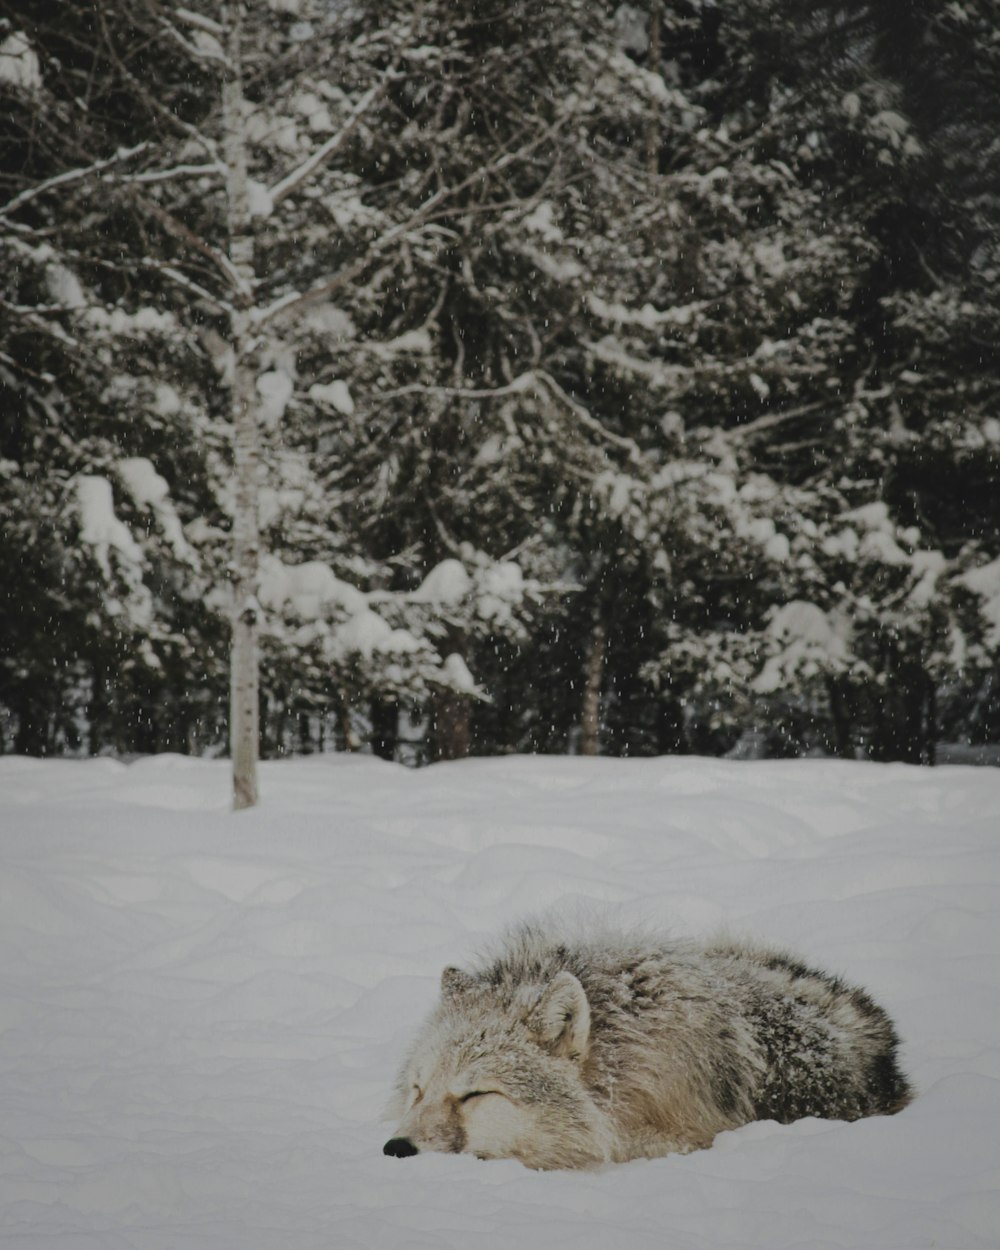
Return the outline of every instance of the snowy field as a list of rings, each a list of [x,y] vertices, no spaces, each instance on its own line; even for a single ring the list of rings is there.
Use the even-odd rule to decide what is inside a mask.
[[[161,756],[134,763],[0,760],[0,1243],[12,1250],[468,1250],[499,1250],[996,1249],[1000,1244],[1000,770],[951,767],[932,770],[814,761],[503,759],[469,761],[412,772],[368,758],[331,756],[264,765],[261,808],[231,816],[226,763]],[[380,1153],[391,1126],[379,1119],[398,1060],[417,1021],[435,997],[440,970],[525,913],[586,906],[695,937],[724,929],[778,943],[867,987],[895,1016],[918,1099],[899,1116],[855,1122],[759,1123],[719,1137],[711,1150],[580,1173],[533,1173],[515,1162],[429,1154],[401,1161]]]

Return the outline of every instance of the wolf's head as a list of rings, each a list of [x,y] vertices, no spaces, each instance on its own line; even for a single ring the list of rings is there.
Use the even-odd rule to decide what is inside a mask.
[[[543,985],[498,985],[449,967],[442,975],[440,1002],[424,1025],[400,1073],[391,1110],[400,1119],[396,1134],[385,1146],[385,1154],[403,1157],[423,1151],[468,1152],[483,1158],[516,1158],[531,1168],[590,1167],[609,1158],[610,1145],[604,1119],[588,1093],[581,1075],[590,1040],[590,1012],[586,994],[578,979],[565,970]]]

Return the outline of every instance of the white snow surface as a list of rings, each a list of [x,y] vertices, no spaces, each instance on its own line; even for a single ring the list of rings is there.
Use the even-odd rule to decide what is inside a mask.
[[[447,558],[436,565],[425,577],[418,588],[410,596],[413,601],[437,605],[452,606],[460,602],[471,589],[473,584],[471,578],[461,562],[452,558]]]
[[[347,383],[341,379],[336,379],[328,384],[313,384],[310,388],[308,393],[310,398],[321,404],[330,406],[342,414],[348,416],[353,415],[356,408]]]
[[[66,309],[75,310],[87,308],[87,300],[79,279],[69,268],[59,263],[51,263],[46,268],[46,283],[50,296],[54,303]]]
[[[484,698],[485,694],[477,685],[464,659],[456,653],[451,653],[445,658],[442,668],[447,684],[452,689],[479,698]]]
[[[131,763],[0,758],[0,1242],[18,1250],[459,1250],[783,1250],[994,1250],[1000,1242],[1000,772],[990,768],[882,766],[828,761],[742,762],[681,758],[634,760],[511,757],[442,764],[417,772],[357,755],[264,763],[260,807],[230,814],[227,763],[160,755]],[[711,1150],[583,1172],[534,1173],[513,1161],[481,1162],[469,1156],[384,1157],[380,1150],[393,1126],[379,1120],[394,1072],[420,1017],[434,1001],[442,965],[462,961],[507,924],[530,913],[588,910],[694,937],[724,930],[774,943],[866,987],[895,1017],[918,1098],[898,1116],[846,1122],[759,1123],[719,1136]]]
[[[194,553],[184,535],[183,526],[171,500],[167,481],[157,473],[150,460],[143,457],[130,457],[117,462],[116,469],[134,501],[141,507],[150,509],[156,517],[168,541],[179,559],[193,561]]]
[[[262,373],[256,378],[256,388],[259,398],[258,411],[260,419],[266,427],[273,428],[279,424],[283,417],[294,390],[293,380],[283,369],[275,368]]]
[[[783,682],[792,679],[797,672],[807,678],[823,672],[840,670],[847,664],[849,657],[850,618],[844,613],[836,610],[828,613],[809,601],[794,600],[773,609],[767,628],[768,635],[777,641],[777,650],[766,662],[752,685],[757,693],[769,693],[779,689]]]
[[[42,85],[39,59],[26,36],[21,31],[16,31],[7,37],[0,46],[0,81],[25,90],[31,91],[39,89]]]
[[[340,608],[350,615],[367,611],[367,597],[353,586],[339,579],[325,562],[314,560],[295,565],[286,565],[277,557],[267,553],[261,558],[258,597],[265,608],[280,609],[288,602],[303,619],[317,619],[330,605]]]
[[[107,580],[112,576],[108,552],[112,548],[128,563],[137,565],[142,562],[142,553],[128,528],[114,513],[112,485],[107,479],[99,475],[79,475],[75,478],[76,500],[81,528],[81,538],[92,550]]]
[[[274,203],[269,190],[265,185],[254,179],[247,179],[247,192],[250,217],[268,218],[273,213]]]
[[[989,563],[971,570],[957,579],[962,584],[977,594],[984,600],[982,612],[988,626],[987,645],[1000,645],[1000,557]]]

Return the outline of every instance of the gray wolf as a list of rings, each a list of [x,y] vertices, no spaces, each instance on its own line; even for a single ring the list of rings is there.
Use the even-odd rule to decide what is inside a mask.
[[[783,953],[729,941],[706,944],[683,943],[607,931],[586,937],[556,925],[528,923],[512,931],[494,953],[469,972],[448,966],[441,975],[441,999],[421,1028],[399,1073],[391,1109],[399,1125],[383,1152],[401,1158],[423,1151],[470,1152],[482,1158],[514,1157],[533,1169],[577,1168],[708,1147],[719,1132],[764,1118],[786,1123],[808,1116],[847,1120],[900,1111],[912,1096],[897,1063],[897,1036],[889,1017],[866,993]]]

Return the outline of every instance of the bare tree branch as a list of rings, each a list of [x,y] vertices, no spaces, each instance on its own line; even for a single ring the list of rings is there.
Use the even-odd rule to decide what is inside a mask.
[[[173,40],[179,44],[192,59],[199,61],[214,63],[226,70],[229,66],[229,62],[224,52],[212,33],[205,31],[205,27],[199,27],[207,36],[208,40],[217,45],[218,50],[210,44],[200,47],[186,39],[180,32],[167,21],[163,19],[161,23],[162,28]]]
[[[252,294],[245,286],[244,282],[233,263],[225,253],[209,244],[185,224],[164,209],[154,201],[142,195],[134,193],[137,201],[167,232],[193,250],[206,257],[224,275],[231,290],[245,298]]]
[[[751,422],[738,426],[725,432],[725,436],[728,441],[741,441],[772,428],[780,424],[829,406],[829,401],[819,400],[765,414]]]
[[[6,216],[17,211],[34,199],[58,187],[62,187],[83,180],[115,165],[123,163],[150,147],[150,141],[144,141],[131,148],[121,149],[113,156],[93,163],[89,166],[64,172],[22,192],[0,208],[0,216]]]
[[[220,23],[185,8],[177,8],[176,16],[189,25],[220,37],[225,34],[225,29]]]
[[[182,272],[171,266],[158,267],[158,271],[162,273],[177,285],[200,300],[207,302],[218,312],[228,315],[232,310],[232,305],[221,299],[199,284],[188,278]]]
[[[636,463],[641,457],[641,452],[634,440],[615,434],[609,430],[584,407],[572,398],[547,371],[538,368],[523,372],[506,385],[493,388],[467,388],[456,386],[414,384],[381,393],[373,397],[371,403],[375,405],[408,395],[419,394],[472,400],[500,398],[533,390],[546,391],[571,411],[576,419],[603,441],[628,452],[630,460]]]
[[[597,435],[604,441],[627,452],[631,461],[638,462],[641,458],[642,454],[637,444],[632,439],[615,434],[609,430],[584,407],[572,398],[546,370],[536,369],[533,375],[544,383],[554,396],[569,409],[580,423]]]
[[[169,126],[182,132],[204,149],[212,160],[220,161],[217,144],[201,130],[179,117],[176,112],[158,99],[155,93],[150,91],[145,82],[136,75],[118,53],[117,45],[107,28],[104,11],[100,10],[100,17],[107,53],[121,74],[133,88],[149,110],[164,119]],[[187,10],[178,10],[178,17],[186,14]],[[214,26],[208,18],[200,20]],[[188,21],[199,15],[189,14]],[[219,33],[222,28],[218,27],[213,33]]]
[[[263,326],[277,316],[326,298],[355,278],[379,255],[406,234],[429,221],[437,210],[471,186],[484,182],[516,162],[524,159],[568,122],[573,114],[567,112],[525,144],[515,150],[503,153],[479,167],[460,182],[450,187],[442,187],[434,192],[404,221],[398,224],[374,241],[363,257],[350,264],[329,279],[303,293],[289,292],[267,307],[253,311],[256,326]]]
[[[178,165],[162,170],[152,170],[132,175],[102,175],[102,180],[116,182],[122,184],[150,184],[168,181],[183,177],[194,177],[212,174],[225,177],[225,167],[220,161],[209,164],[197,165]]]
[[[385,95],[396,75],[387,74],[382,81],[371,88],[361,99],[339,132],[322,145],[303,162],[272,187],[269,192],[272,203],[277,203],[297,189],[318,168],[333,157],[347,142],[371,107]]]
[[[387,391],[380,392],[372,397],[370,402],[372,406],[409,395],[420,394],[451,398],[474,399],[487,399],[498,398],[524,392],[536,384],[534,372],[530,371],[520,375],[504,386],[493,388],[468,388],[456,386],[413,384]]]

